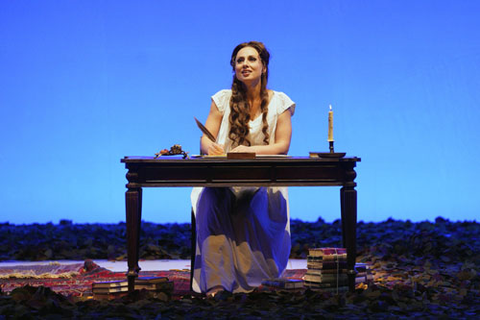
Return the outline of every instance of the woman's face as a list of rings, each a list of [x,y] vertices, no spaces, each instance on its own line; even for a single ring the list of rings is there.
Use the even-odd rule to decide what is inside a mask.
[[[244,83],[255,81],[260,81],[261,75],[266,69],[262,62],[257,50],[252,47],[247,46],[241,49],[237,54],[235,60],[235,73],[238,80]]]

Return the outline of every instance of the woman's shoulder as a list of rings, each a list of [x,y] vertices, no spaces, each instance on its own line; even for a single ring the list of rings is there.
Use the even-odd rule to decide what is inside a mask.
[[[290,97],[285,93],[281,91],[271,90],[273,92],[273,96],[275,96],[280,99],[283,100],[289,100],[291,101]]]
[[[231,89],[224,89],[217,91],[212,97],[212,98],[214,97],[220,99],[225,97],[229,97],[228,98],[232,95],[232,93]]]
[[[272,99],[272,101],[277,109],[277,111],[279,114],[290,108],[292,115],[293,115],[295,108],[295,104],[289,96],[283,92],[279,91],[276,91],[272,90],[273,94]]]
[[[216,105],[220,112],[223,114],[226,108],[229,104],[232,93],[230,89],[224,89],[217,92],[211,97],[213,101]]]

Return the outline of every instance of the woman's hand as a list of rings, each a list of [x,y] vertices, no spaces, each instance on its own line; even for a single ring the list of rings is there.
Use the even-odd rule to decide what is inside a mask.
[[[214,142],[211,142],[208,147],[207,152],[208,155],[221,155],[225,154],[225,152],[223,146],[223,145],[218,144]]]
[[[246,152],[244,153],[253,152],[255,151],[252,151],[252,147],[241,145],[234,148],[235,149],[230,150],[230,152],[235,153]]]

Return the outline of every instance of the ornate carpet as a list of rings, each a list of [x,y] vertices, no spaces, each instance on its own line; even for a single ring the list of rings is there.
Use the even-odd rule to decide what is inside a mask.
[[[48,287],[54,291],[63,295],[70,296],[88,297],[92,295],[92,283],[100,281],[122,280],[126,278],[125,272],[114,272],[99,266],[89,259],[83,263],[65,264],[58,263],[31,265],[21,265],[5,267],[0,267],[0,289],[4,292],[9,292],[16,288],[28,285],[36,287],[41,286]],[[167,277],[174,282],[174,296],[181,296],[187,294],[191,294],[190,287],[190,270],[183,270],[145,271],[140,271],[140,276],[153,277]],[[291,269],[285,271],[284,278],[301,279],[304,275],[307,269]]]

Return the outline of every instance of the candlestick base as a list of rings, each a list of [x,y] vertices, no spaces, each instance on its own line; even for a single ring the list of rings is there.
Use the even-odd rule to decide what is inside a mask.
[[[337,153],[325,152],[309,152],[309,156],[312,158],[333,158],[331,159],[338,158],[342,158],[347,154],[344,152]]]
[[[329,141],[329,149],[330,153],[334,153],[334,141]]]

